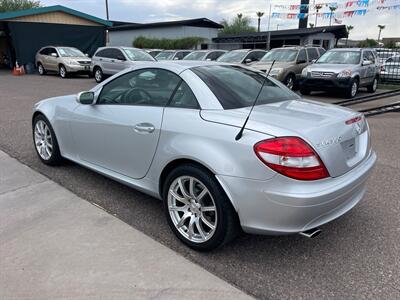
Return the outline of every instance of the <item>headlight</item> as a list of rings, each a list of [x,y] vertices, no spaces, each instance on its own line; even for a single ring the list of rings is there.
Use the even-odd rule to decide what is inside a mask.
[[[274,68],[270,71],[270,75],[278,75],[281,71],[282,73],[283,68]]]
[[[303,77],[307,77],[307,76],[309,69],[308,68],[304,68],[302,71],[301,76]]]
[[[344,78],[351,77],[352,73],[352,71],[348,69],[346,70],[344,70],[340,72],[339,73],[337,76],[339,78]]]
[[[73,60],[66,60],[66,64],[71,65],[79,65],[79,63],[77,61]]]

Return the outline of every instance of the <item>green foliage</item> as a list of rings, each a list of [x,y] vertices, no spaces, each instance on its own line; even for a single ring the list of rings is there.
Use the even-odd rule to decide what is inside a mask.
[[[378,46],[378,42],[377,41],[373,39],[368,39],[368,38],[365,40],[361,41],[358,43],[358,47],[373,47]]]
[[[238,14],[232,21],[226,20],[225,19],[221,21],[221,23],[224,27],[224,29],[220,31],[219,35],[236,34],[246,33],[251,32],[256,32],[256,28],[250,25],[251,21],[249,17],[243,16],[243,14]]]
[[[393,49],[394,48],[398,48],[398,47],[397,43],[393,40],[388,40],[390,41],[386,41],[384,44],[384,47],[387,48]]]
[[[204,39],[200,37],[188,37],[176,39],[170,39],[162,38],[164,39],[153,38],[149,38],[142,36],[138,36],[133,42],[133,46],[138,48],[157,49],[193,49],[195,46],[204,41]]]
[[[40,7],[41,5],[40,1],[28,0],[0,0],[0,13],[13,11],[22,10]]]

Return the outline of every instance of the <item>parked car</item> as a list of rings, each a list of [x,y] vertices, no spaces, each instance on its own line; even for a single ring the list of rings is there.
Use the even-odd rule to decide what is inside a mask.
[[[161,51],[164,51],[161,49],[144,49],[144,51],[145,51],[153,57],[157,56]]]
[[[247,233],[268,234],[287,234],[302,233],[307,236],[318,234],[318,227],[343,215],[360,201],[366,191],[366,181],[377,158],[372,149],[367,121],[360,113],[338,106],[304,100],[273,78],[266,78],[264,73],[241,66],[211,62],[174,62],[142,63],[117,74],[88,91],[73,95],[57,97],[41,101],[35,105],[32,123],[34,146],[40,160],[47,165],[56,165],[66,158],[164,201],[165,213],[170,228],[182,242],[197,250],[211,250],[233,239],[241,226]],[[252,114],[250,108],[258,97]]]
[[[204,61],[213,61],[217,60],[220,56],[226,53],[228,51],[222,50],[197,50],[199,51],[194,51],[189,54],[183,58],[183,60],[187,60]]]
[[[384,64],[388,58],[393,57],[391,56],[399,55],[399,53],[397,50],[386,48],[375,48],[372,50],[374,50],[377,56],[378,60],[380,64]]]
[[[100,47],[93,56],[91,66],[91,71],[93,74],[95,79],[98,83],[104,80],[105,76],[113,75],[121,71],[134,65],[138,62],[145,61],[155,61],[155,59],[149,54],[141,49],[129,47]]]
[[[160,61],[161,60],[181,60],[186,56],[192,52],[189,50],[163,50],[155,56],[156,60]]]
[[[245,64],[250,64],[258,61],[267,53],[265,50],[255,49],[256,50],[248,49],[240,49],[236,50],[233,50],[226,53],[221,56],[216,61],[228,63]]]
[[[40,49],[36,54],[35,60],[35,64],[38,69],[39,74],[43,75],[50,71],[51,72],[57,72],[63,78],[67,78],[69,74],[85,74],[90,75],[90,69],[91,59],[87,55],[83,53],[78,49],[73,47],[57,46],[47,46]]]
[[[386,59],[384,63],[387,64],[400,64],[400,55],[394,55]]]
[[[268,72],[271,66],[273,61],[275,61],[273,66],[269,74],[273,77],[284,83],[289,89],[294,89],[299,79],[300,79],[302,70],[307,66],[313,62],[311,61],[318,59],[326,51],[320,47],[311,47],[293,46],[289,47],[275,48],[270,51],[257,63],[250,65],[254,68],[264,72]]]
[[[400,63],[389,63],[381,66],[380,76],[380,80],[383,82],[400,82]]]
[[[359,87],[367,87],[368,92],[372,93],[376,91],[380,68],[378,60],[371,49],[353,48],[343,48],[339,49],[331,49],[322,56],[313,64],[303,70],[302,75],[302,79],[300,91],[303,95],[308,95],[312,91],[342,90],[347,98],[351,98],[356,96]]]

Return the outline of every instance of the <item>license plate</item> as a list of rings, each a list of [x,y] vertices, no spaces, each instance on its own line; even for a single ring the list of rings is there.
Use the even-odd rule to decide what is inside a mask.
[[[89,70],[89,66],[85,66],[84,68],[85,70]]]

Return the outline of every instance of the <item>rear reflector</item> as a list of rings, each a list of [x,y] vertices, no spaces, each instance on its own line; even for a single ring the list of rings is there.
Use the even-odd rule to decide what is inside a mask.
[[[315,152],[305,141],[297,137],[282,137],[262,141],[254,145],[254,150],[259,159],[269,167],[275,171],[285,176],[300,180],[315,180],[329,177],[329,173],[317,154]]]

